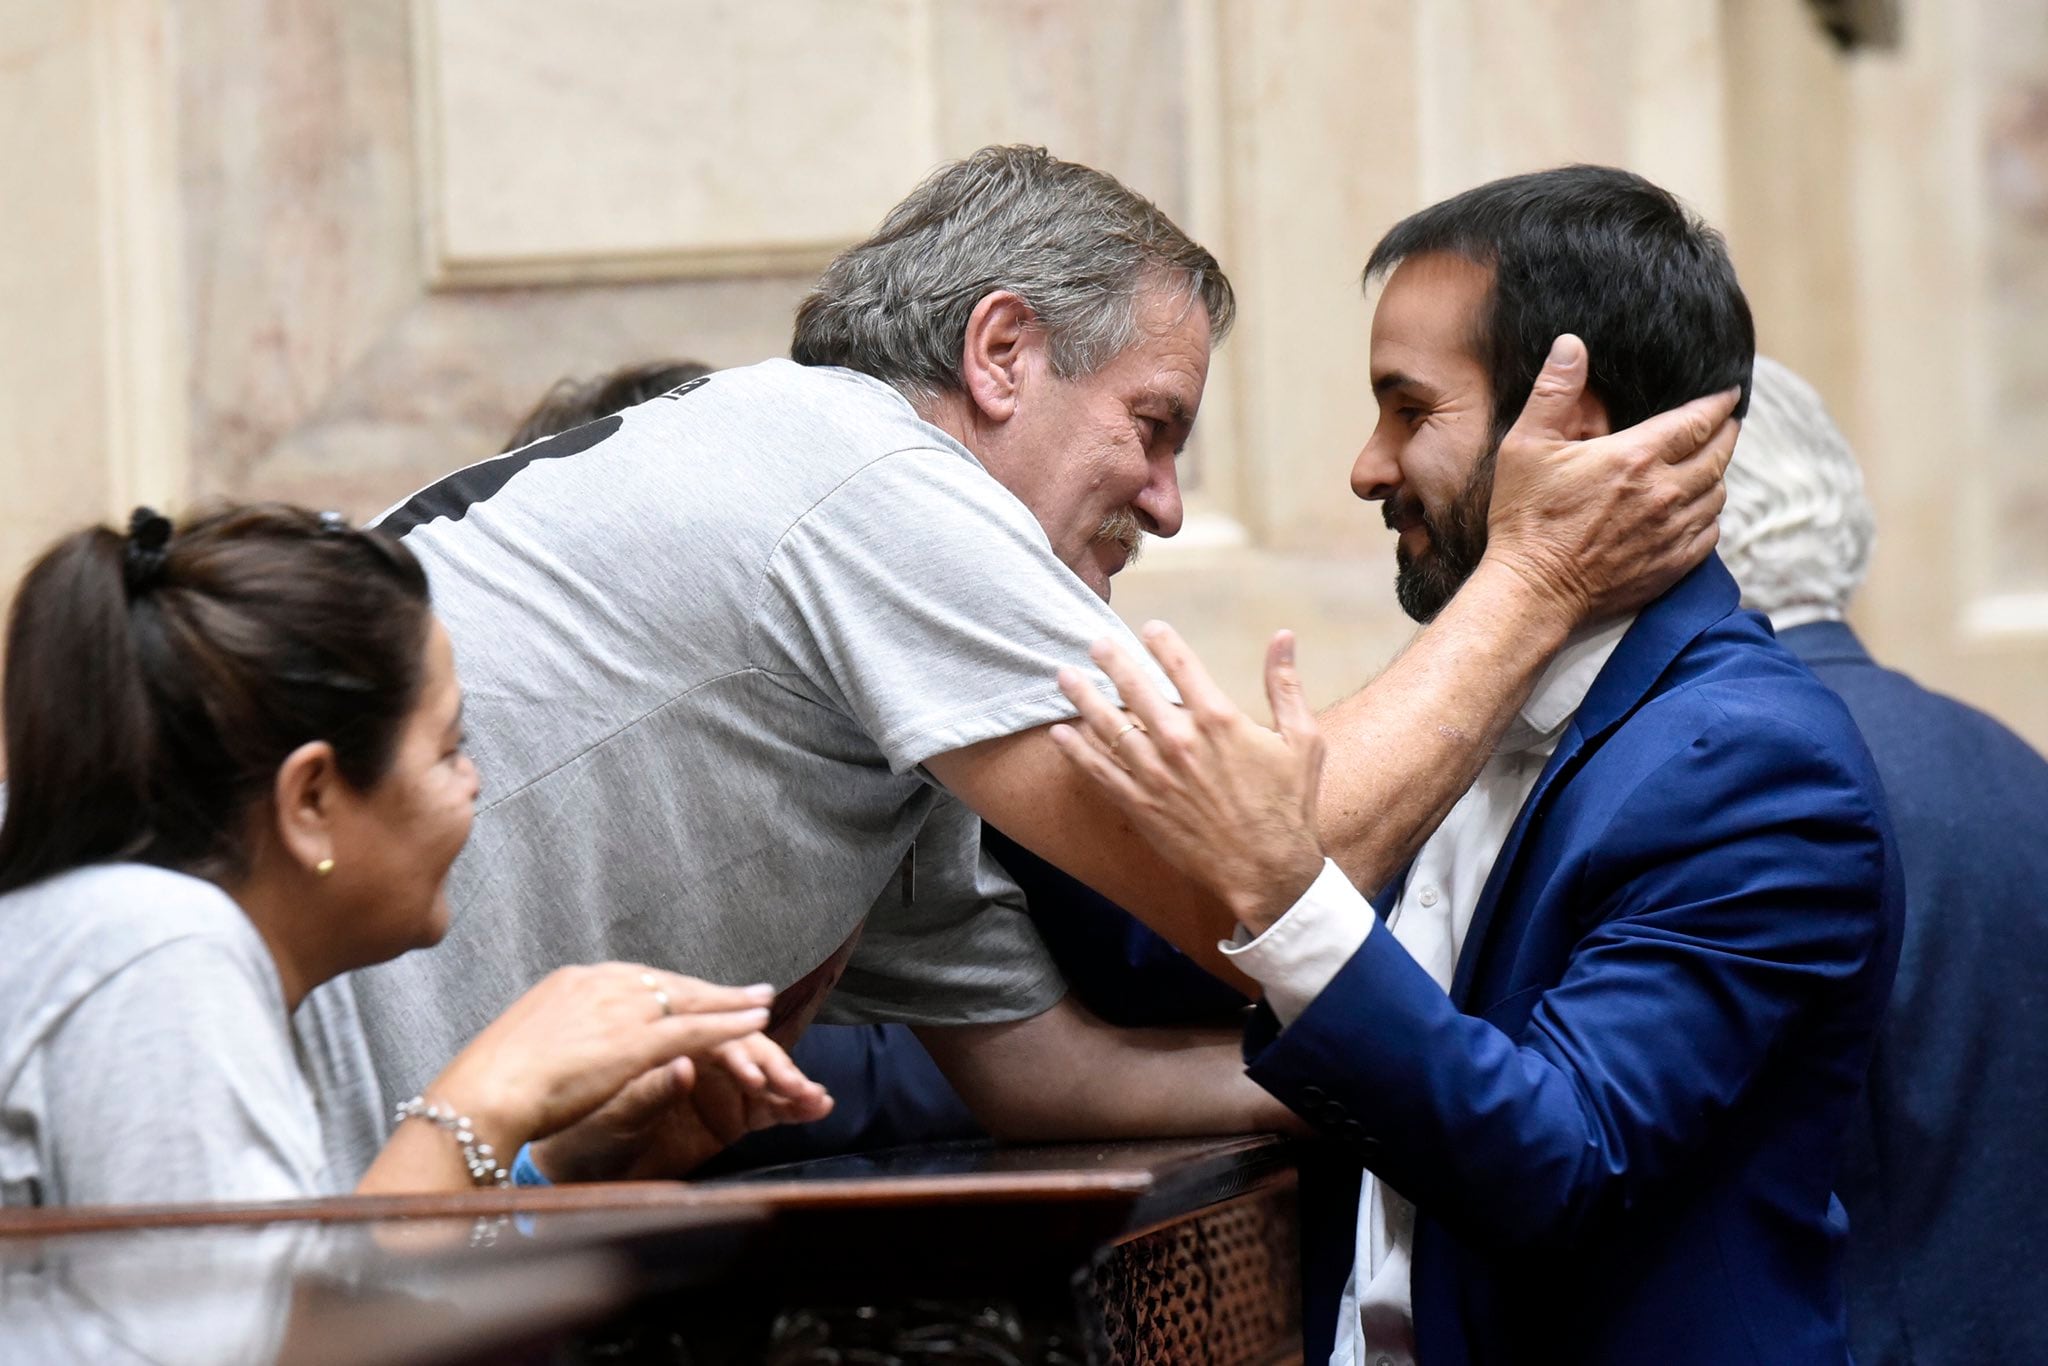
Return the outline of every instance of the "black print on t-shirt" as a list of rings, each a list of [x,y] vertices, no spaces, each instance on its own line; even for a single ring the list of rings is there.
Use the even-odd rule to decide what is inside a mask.
[[[687,381],[673,389],[665,392],[657,397],[671,399],[678,399],[707,384],[711,376],[705,375]]]
[[[458,471],[420,491],[375,524],[385,533],[398,537],[441,517],[460,522],[471,507],[494,496],[516,475],[536,461],[571,456],[594,447],[621,429],[624,418],[615,414]]]

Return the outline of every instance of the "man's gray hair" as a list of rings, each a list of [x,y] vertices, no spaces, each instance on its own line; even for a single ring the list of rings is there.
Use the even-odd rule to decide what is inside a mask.
[[[1767,613],[1780,628],[1815,620],[1839,619],[1866,575],[1875,529],[1861,474],[1848,443],[1811,384],[1780,363],[1759,354],[1755,361],[1752,399],[1726,479],[1727,503],[1720,520],[1720,555],[1741,587],[1743,605]]]
[[[1157,206],[1103,172],[1055,158],[1041,147],[989,147],[937,170],[889,213],[874,236],[837,256],[797,311],[791,355],[800,364],[845,366],[875,376],[913,397],[929,398],[960,390],[962,351],[969,317],[980,300],[995,291],[1012,291],[1024,300],[1046,332],[1053,369],[1066,378],[1093,373],[1137,339],[1137,298],[1151,286],[1180,289],[1207,308],[1213,345],[1227,333],[1235,310],[1232,289],[1213,256],[1189,238]]]

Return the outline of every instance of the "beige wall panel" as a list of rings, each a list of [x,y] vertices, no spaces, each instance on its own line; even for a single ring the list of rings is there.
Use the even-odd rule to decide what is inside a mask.
[[[193,479],[196,493],[270,496],[262,466],[281,440],[315,413],[359,359],[417,300],[420,288],[410,113],[410,28],[404,0],[356,0],[346,5],[303,5],[281,0],[222,0],[186,6],[180,13],[181,153],[191,362]]]
[[[263,0],[194,8],[183,17],[183,160],[192,353],[194,481],[198,493],[285,498],[368,516],[451,468],[495,452],[515,419],[560,375],[592,375],[628,361],[678,355],[731,365],[786,352],[789,316],[807,281],[797,277],[578,288],[429,291],[421,264],[412,95],[413,26],[404,0],[307,7]],[[261,33],[267,60],[250,61],[251,33]]]
[[[588,0],[573,6],[550,0],[421,0],[421,117],[436,234],[434,273],[440,280],[581,278],[624,271],[645,274],[817,258],[862,235],[934,161],[927,0]]]
[[[0,160],[11,183],[0,254],[0,431],[4,431],[4,497],[0,497],[0,568],[9,590],[33,553],[60,532],[113,510],[110,473],[101,455],[111,434],[107,418],[111,376],[105,346],[107,295],[98,241],[103,208],[97,108],[88,96],[94,85],[91,9],[67,0],[23,0],[0,9]]]
[[[1242,307],[1233,349],[1236,429],[1228,438],[1240,453],[1236,504],[1257,542],[1276,550],[1320,552],[1357,547],[1370,515],[1347,494],[1347,470],[1374,420],[1365,363],[1370,312],[1360,294],[1359,273],[1376,238],[1417,200],[1412,14],[1407,4],[1388,0],[1361,5],[1322,0],[1234,0],[1221,6],[1224,121],[1222,197],[1228,219],[1221,235]]]
[[[1725,206],[1720,10],[1702,0],[1528,0],[1506,5],[1480,0],[1417,0],[1421,192],[1415,208],[1500,176],[1574,162],[1622,165],[1647,175],[1715,218]]]
[[[1817,386],[1855,440],[1855,404],[1860,362],[1853,224],[1851,67],[1803,8],[1773,0],[1729,0],[1725,28],[1727,87],[1725,106],[1729,208],[1722,225],[1757,322],[1759,349],[1795,368]]]
[[[809,280],[772,278],[598,286],[570,290],[502,289],[434,294],[398,318],[328,391],[316,408],[272,446],[259,469],[262,494],[369,516],[452,469],[499,452],[514,423],[558,377],[594,377],[630,360],[695,359],[716,365],[747,363],[786,352],[790,317]]]
[[[136,501],[173,502],[182,490],[185,413],[177,280],[179,228],[171,169],[171,38],[163,5],[145,0],[26,0],[0,11],[0,163],[14,192],[0,221],[0,425],[9,435],[0,463],[0,609],[25,563],[54,537],[90,520],[121,517]]]
[[[419,225],[436,200],[472,202],[445,158],[416,144],[460,128],[477,163],[562,169],[563,138],[603,148],[658,201],[703,190],[706,164],[664,157],[674,113],[567,78],[586,65],[605,66],[593,45],[680,52],[766,91],[797,78],[716,5],[616,6],[603,25],[586,12],[536,13],[496,34],[448,32],[448,22],[479,26],[478,7],[374,0],[341,8],[236,0],[187,14],[183,89],[184,214],[188,220],[197,482],[202,491],[291,498],[370,513],[451,467],[494,451],[514,418],[559,375],[592,375],[629,361],[676,355],[728,366],[786,353],[790,317],[815,263],[734,278],[692,278],[718,244],[710,237],[649,253],[602,221],[550,214],[550,198],[582,193],[584,167],[548,190],[481,184],[474,203],[528,204],[529,242],[504,238],[470,284],[430,278]],[[760,195],[719,230],[766,232],[759,242],[724,241],[767,267],[817,213],[773,196],[829,192],[828,231],[859,236],[945,151],[966,151],[986,140],[1032,139],[1116,168],[1171,207],[1187,199],[1181,5],[1161,2],[1102,12],[1074,0],[1045,6],[948,5],[936,25],[923,5],[892,4],[884,17],[920,65],[893,71],[845,58],[808,117],[831,118],[832,100],[884,83],[927,129],[865,165],[867,204],[852,209],[841,185],[813,176],[812,160],[840,154],[796,139],[742,147]],[[1121,60],[1134,51],[1159,52],[1163,78],[1134,89]],[[947,80],[935,82],[920,53],[935,45],[946,54]],[[554,126],[552,153],[533,156],[538,123]],[[561,280],[551,287],[480,287],[482,280]],[[415,119],[417,91],[439,102],[439,117]],[[550,232],[558,256],[526,256]],[[654,269],[670,278],[603,284]],[[695,221],[701,228],[723,210],[710,202]],[[835,28],[813,24],[813,42],[832,40]]]
[[[1629,87],[1593,73],[1627,73],[1630,0],[1532,0],[1502,5],[1482,0],[1418,0],[1419,139],[1423,158],[1418,207],[1499,176],[1575,161],[1621,162],[1628,156]]]
[[[1627,10],[1626,166],[1679,194],[1710,222],[1725,230],[1730,209],[1728,170],[1731,146],[1725,119],[1732,79],[1726,58],[1724,5],[1707,0],[1630,0]]]
[[[2034,0],[1985,0],[1975,56],[1981,66],[1989,279],[1988,360],[1993,417],[1984,450],[1985,477],[1993,493],[1989,514],[1993,524],[1975,571],[1990,591],[2039,597],[2038,628],[2048,629],[2048,452],[2048,265],[2048,8]]]
[[[1201,230],[1187,219],[1189,201],[1186,60],[1190,6],[1179,0],[1122,0],[1105,6],[1097,0],[939,0],[931,11],[933,109],[940,157],[962,156],[984,145],[1023,142],[1047,146],[1056,155],[1107,170],[1150,198],[1191,232]],[[891,188],[884,203],[893,203],[911,183],[907,178]]]
[[[1957,97],[1951,25],[1925,23],[1926,9],[1905,52],[1860,58],[1851,72],[1852,259],[1855,263],[1863,378],[1851,408],[1878,518],[1879,539],[1861,614],[1876,647],[1902,663],[1915,657],[1935,666],[1953,657],[1965,587],[1958,556],[1985,412],[1978,380],[1986,280],[1982,271],[1976,126],[1967,103]]]

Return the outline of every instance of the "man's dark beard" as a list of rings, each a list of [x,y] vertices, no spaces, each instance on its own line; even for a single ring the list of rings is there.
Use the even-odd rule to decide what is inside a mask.
[[[1434,516],[1413,496],[1398,492],[1383,503],[1383,516],[1390,529],[1418,516],[1429,537],[1429,549],[1419,557],[1411,556],[1404,546],[1397,546],[1396,595],[1402,609],[1420,624],[1433,620],[1477,567],[1487,546],[1487,518],[1498,445],[1477,462],[1465,486],[1447,508]]]

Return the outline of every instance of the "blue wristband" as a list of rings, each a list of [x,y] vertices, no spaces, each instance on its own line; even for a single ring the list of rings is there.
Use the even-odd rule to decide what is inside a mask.
[[[510,1172],[511,1185],[515,1187],[548,1187],[554,1184],[532,1161],[530,1144],[523,1144],[516,1156]]]

